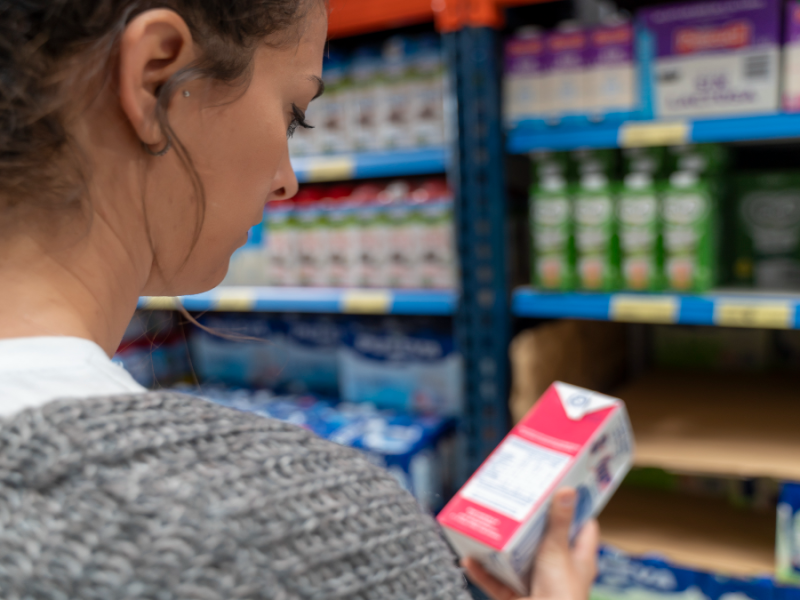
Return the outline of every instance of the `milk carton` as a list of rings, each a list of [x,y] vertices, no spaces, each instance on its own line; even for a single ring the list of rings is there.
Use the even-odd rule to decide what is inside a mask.
[[[587,32],[571,25],[567,25],[546,36],[546,48],[548,55],[549,68],[546,69],[546,80],[552,94],[552,101],[549,112],[549,119],[552,123],[563,122],[584,122],[586,118],[590,91],[587,66],[589,57]]]
[[[319,152],[326,154],[335,154],[347,152],[351,149],[350,133],[348,126],[348,108],[350,97],[349,64],[345,57],[331,50],[324,63],[323,75],[326,85],[326,93],[314,102],[314,110],[318,119],[314,127],[319,129],[315,134],[314,140]]]
[[[460,557],[475,557],[489,571],[523,595],[527,595],[533,560],[545,529],[552,495],[558,488],[575,487],[578,493],[572,532],[574,536],[586,521],[600,512],[631,467],[633,456],[633,435],[624,405],[620,400],[556,381],[529,412],[512,430],[438,516],[446,536]]]
[[[675,290],[700,292],[706,291],[716,283],[717,265],[717,203],[708,180],[688,171],[679,171],[672,174],[663,198],[663,206],[665,269],[669,287]]]
[[[358,49],[353,57],[350,72],[351,85],[350,90],[350,101],[347,107],[348,118],[347,125],[351,139],[352,149],[356,151],[374,150],[380,147],[379,141],[378,118],[378,90],[379,76],[382,63],[379,49],[371,46],[366,46]]]
[[[370,403],[380,408],[453,416],[460,415],[463,403],[462,381],[463,373],[463,360],[456,348],[451,334],[422,319],[404,323],[394,321],[382,322],[379,327],[369,323],[351,323],[347,332],[339,356],[341,398],[349,402]]]
[[[504,118],[506,126],[512,128],[522,123],[543,124],[546,116],[552,113],[551,104],[551,92],[549,79],[545,76],[548,65],[545,49],[545,37],[538,28],[527,27],[518,31],[505,44],[503,92]]]
[[[590,119],[594,121],[618,119],[628,119],[634,117],[639,107],[637,72],[634,56],[634,40],[633,27],[628,22],[613,26],[599,27],[588,32],[589,44],[587,74],[588,78],[587,109]]]
[[[784,483],[782,489],[777,511],[776,561],[777,565],[777,578],[781,581],[795,584],[800,583],[800,483]]]
[[[779,108],[780,44],[780,4],[778,0],[720,0],[666,5],[643,9],[639,14],[643,68],[649,72],[654,91],[652,100],[656,117],[704,116],[775,112]]]
[[[606,175],[598,172],[588,172],[582,176],[579,190],[576,195],[574,212],[575,228],[575,241],[577,252],[577,268],[579,287],[588,290],[613,290],[619,287],[620,258],[615,195]]]
[[[573,211],[573,203],[566,183],[561,175],[549,175],[542,178],[539,184],[532,187],[530,198],[530,228],[533,252],[532,261],[532,280],[539,288],[555,290],[569,290],[575,286],[575,249]]]
[[[794,112],[800,111],[800,3],[794,0],[789,0],[786,5],[784,26],[783,87],[783,111]]]
[[[292,286],[298,284],[298,256],[297,233],[293,217],[294,205],[293,200],[280,200],[269,202],[266,207],[266,217],[268,232],[267,255],[270,284],[276,286]]]
[[[651,175],[646,171],[627,174],[620,195],[617,209],[618,213],[623,284],[626,289],[655,291],[661,289],[663,282],[663,249],[661,243],[661,224],[659,198]]]
[[[411,95],[411,125],[414,132],[413,145],[419,147],[442,146],[445,142],[445,125],[444,108],[445,74],[444,59],[439,36],[434,34],[420,36],[417,40],[417,47],[412,57],[414,76]]]
[[[386,149],[408,148],[413,145],[414,135],[412,124],[414,65],[412,60],[413,46],[411,39],[403,36],[394,36],[385,42],[383,48],[383,76],[377,92],[378,106],[378,131],[380,147]]]

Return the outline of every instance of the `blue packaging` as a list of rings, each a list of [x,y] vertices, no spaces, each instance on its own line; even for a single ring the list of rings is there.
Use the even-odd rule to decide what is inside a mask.
[[[777,510],[776,553],[777,570],[776,575],[779,580],[788,583],[800,583],[800,483],[783,483]]]
[[[387,321],[377,327],[361,323],[351,323],[344,337],[344,343],[339,354],[341,398],[346,401],[371,403],[380,408],[453,416],[460,414],[463,402],[463,368],[461,355],[456,351],[452,334],[426,325],[425,321],[411,322]]]
[[[287,315],[281,318],[279,325],[282,334],[284,358],[283,369],[278,378],[278,387],[295,394],[312,393],[329,397],[337,397],[339,392],[339,377],[338,354],[344,331],[344,326],[340,320],[327,316],[303,315]]]
[[[210,332],[196,327],[189,338],[189,346],[194,369],[199,379],[204,382],[247,387],[274,387],[285,367],[286,359],[281,333],[271,323],[269,317],[262,315],[216,313],[202,316],[197,320]]]
[[[128,371],[137,383],[148,388],[170,385],[188,377],[190,370],[188,353],[184,339],[176,325],[173,311],[140,311],[135,314],[124,335],[121,344],[112,360]]]

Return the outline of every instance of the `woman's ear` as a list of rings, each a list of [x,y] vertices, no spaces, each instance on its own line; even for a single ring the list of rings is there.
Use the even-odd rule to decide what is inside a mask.
[[[196,56],[191,34],[184,20],[174,11],[167,9],[153,9],[136,16],[126,27],[121,39],[119,71],[119,88],[121,107],[140,140],[146,144],[156,146],[162,145],[166,142],[156,116],[156,108],[160,89],[172,75],[192,62]]]

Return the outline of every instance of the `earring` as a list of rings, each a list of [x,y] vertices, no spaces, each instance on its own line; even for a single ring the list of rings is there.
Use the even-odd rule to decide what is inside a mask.
[[[142,141],[141,143],[144,150],[150,155],[155,157],[159,157],[163,156],[167,153],[171,146],[171,141],[168,137],[167,142],[163,148],[158,151],[154,151],[150,149],[149,145],[148,145]]]
[[[183,92],[183,96],[188,98],[190,96],[190,92],[188,90],[184,90]]]

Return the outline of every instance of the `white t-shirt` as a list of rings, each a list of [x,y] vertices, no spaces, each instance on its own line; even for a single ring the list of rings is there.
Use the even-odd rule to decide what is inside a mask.
[[[120,366],[112,362],[99,345],[89,340],[73,337],[42,337],[0,339],[0,418],[7,418],[24,409],[40,406],[56,399],[82,398],[144,392],[148,391],[140,385]]]

